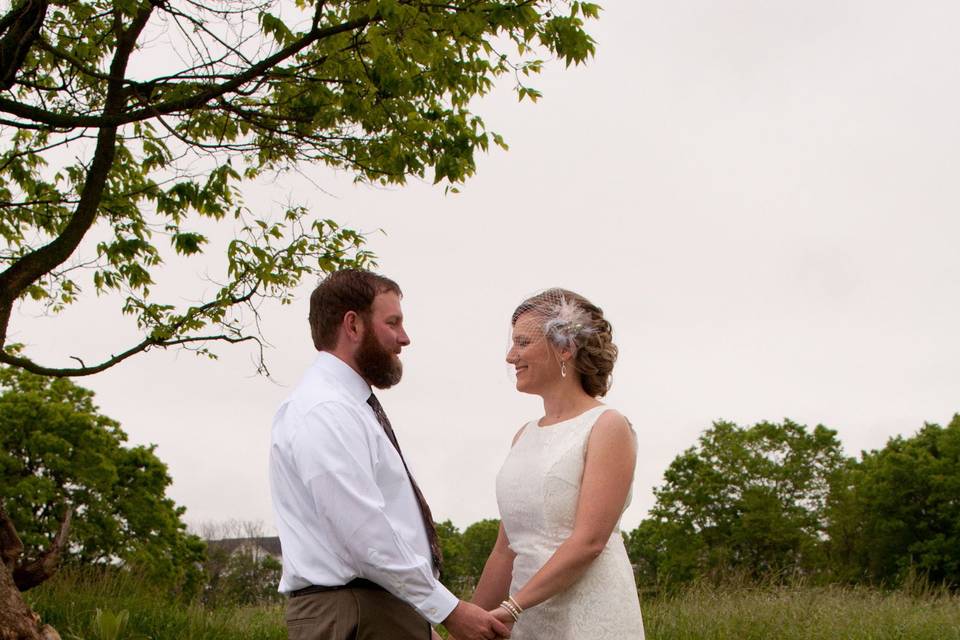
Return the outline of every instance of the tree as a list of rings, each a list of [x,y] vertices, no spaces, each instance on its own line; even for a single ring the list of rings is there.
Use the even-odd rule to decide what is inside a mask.
[[[681,548],[668,548],[667,541],[672,541],[676,536],[671,534],[666,523],[652,518],[645,518],[634,530],[623,533],[624,542],[635,576],[638,588],[642,592],[656,594],[662,586],[678,582],[670,569],[674,566],[685,567],[695,567],[695,560],[687,558],[677,558],[676,555],[685,549]]]
[[[928,423],[911,438],[892,437],[883,449],[863,453],[860,461],[849,466],[831,499],[830,552],[840,577],[850,580],[865,580],[896,585],[914,571],[933,581],[955,587],[960,585],[960,426],[959,413],[946,427]]]
[[[472,581],[473,588],[479,580],[487,560],[496,542],[498,536],[500,523],[499,519],[483,519],[467,527],[462,534],[466,565],[466,570]]]
[[[471,589],[468,563],[465,548],[463,542],[463,535],[453,523],[448,519],[436,524],[437,534],[443,560],[443,568],[441,574],[441,579],[444,585],[454,593],[461,597],[467,596]]]
[[[825,511],[831,480],[845,462],[836,432],[819,425],[811,431],[787,419],[781,424],[762,422],[746,429],[729,422],[717,422],[701,436],[698,444],[676,457],[665,473],[665,483],[655,491],[657,501],[649,519],[627,537],[632,560],[644,574],[644,579],[661,583],[682,582],[704,575],[718,575],[730,571],[745,571],[757,577],[796,571],[808,573],[816,568],[827,523]]]
[[[361,235],[293,204],[276,216],[244,207],[240,185],[245,181],[295,168],[299,162],[315,162],[350,171],[358,181],[402,184],[411,176],[455,185],[475,173],[474,153],[505,142],[470,110],[471,99],[488,91],[498,75],[514,74],[520,99],[540,95],[520,80],[541,70],[540,50],[571,64],[584,62],[595,50],[582,20],[596,17],[600,8],[587,2],[555,0],[455,0],[441,3],[419,0],[265,0],[254,2],[175,0],[15,0],[0,27],[0,361],[46,376],[92,375],[149,349],[181,346],[209,354],[213,342],[259,341],[255,320],[259,303],[269,296],[289,303],[292,290],[304,277],[370,261]],[[46,303],[53,314],[77,300],[85,288],[123,298],[122,311],[135,321],[142,339],[87,365],[42,364],[8,347],[12,311],[27,298]],[[237,231],[210,296],[190,305],[156,298],[161,263],[177,258],[198,260],[211,239],[201,229],[215,222]]]
[[[469,525],[462,533],[449,519],[436,525],[444,561],[442,576],[443,583],[452,591],[462,597],[469,598],[476,586],[488,557],[494,546],[499,530],[499,519],[485,519]]]
[[[475,173],[474,154],[505,142],[471,111],[471,99],[487,92],[497,77],[513,73],[520,99],[540,95],[521,80],[543,68],[537,52],[556,56],[568,65],[584,62],[595,50],[583,22],[599,15],[594,3],[560,0],[456,0],[440,3],[418,0],[312,0],[243,2],[180,0],[13,0],[0,28],[0,362],[48,377],[93,375],[151,348],[183,347],[212,356],[213,343],[260,342],[256,320],[261,301],[270,297],[289,304],[293,290],[304,278],[371,261],[361,235],[294,204],[275,215],[243,206],[242,183],[314,162],[349,171],[359,181],[402,184],[411,176],[456,185]],[[31,299],[56,315],[86,290],[121,297],[123,313],[134,321],[141,338],[89,363],[73,353],[77,366],[41,362],[10,344],[12,312]],[[177,259],[198,261],[211,241],[204,229],[214,225],[235,231],[219,270],[211,270],[212,293],[183,305],[183,285],[176,287],[177,299],[157,299],[162,265]]]
[[[53,574],[61,557],[68,562],[107,565],[119,560],[171,585],[195,589],[204,547],[198,537],[187,534],[182,518],[184,510],[164,495],[171,482],[165,465],[156,457],[152,446],[125,447],[126,435],[117,422],[99,413],[92,392],[65,378],[47,378],[10,367],[0,367],[0,505],[0,524],[8,535],[0,540],[0,549],[6,557],[16,549],[18,557],[23,551],[34,561],[6,563],[6,574],[21,592],[38,585]],[[10,622],[0,613],[0,628]]]

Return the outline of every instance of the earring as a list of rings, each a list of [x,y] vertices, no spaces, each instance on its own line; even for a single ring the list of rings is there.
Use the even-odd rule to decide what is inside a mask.
[[[561,361],[561,375],[562,377],[566,377],[566,363],[563,361]]]

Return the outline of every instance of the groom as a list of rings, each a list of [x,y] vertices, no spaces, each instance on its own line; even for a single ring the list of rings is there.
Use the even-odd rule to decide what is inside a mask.
[[[309,320],[313,341],[319,355],[289,397],[279,406],[272,428],[270,466],[272,500],[283,553],[283,570],[279,590],[290,596],[285,616],[290,640],[426,640],[431,637],[430,624],[442,623],[459,640],[509,638],[508,629],[486,611],[458,599],[439,582],[440,549],[430,511],[404,460],[392,426],[371,387],[387,389],[401,381],[402,367],[398,354],[410,341],[403,327],[400,286],[388,278],[364,270],[342,270],[328,275],[311,294]]]

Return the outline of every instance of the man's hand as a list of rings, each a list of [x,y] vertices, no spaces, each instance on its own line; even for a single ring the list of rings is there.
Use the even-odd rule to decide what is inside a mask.
[[[460,601],[454,610],[443,622],[448,631],[459,640],[494,640],[500,638],[510,638],[509,628],[489,612],[471,603]]]

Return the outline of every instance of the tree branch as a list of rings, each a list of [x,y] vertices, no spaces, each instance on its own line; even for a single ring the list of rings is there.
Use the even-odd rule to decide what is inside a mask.
[[[257,336],[234,336],[223,334],[204,336],[195,336],[164,340],[148,338],[119,354],[111,357],[96,365],[71,368],[58,368],[43,366],[27,358],[0,351],[0,363],[18,367],[35,374],[56,377],[78,377],[96,374],[107,369],[132,356],[149,349],[159,347],[163,348],[191,343],[219,341],[231,343],[238,343],[250,341],[262,342]]]
[[[272,67],[295,55],[315,42],[342,33],[362,29],[379,18],[379,14],[371,17],[357,19],[322,29],[314,29],[304,37],[265,59],[241,73],[232,76],[230,80],[204,89],[193,95],[185,98],[164,102],[153,106],[121,113],[104,113],[98,116],[80,116],[57,113],[4,98],[0,98],[0,111],[50,126],[64,128],[84,127],[95,128],[114,127],[163,115],[198,108],[210,101],[235,90],[266,72]],[[111,71],[111,79],[117,75]]]
[[[12,570],[23,551],[23,545],[14,525],[10,519],[4,505],[0,502],[0,559],[8,570]]]
[[[104,189],[116,152],[117,126],[100,128],[92,162],[88,171],[75,212],[61,234],[50,243],[28,254],[0,274],[0,345],[4,345],[11,311],[15,301],[29,285],[68,259],[95,221]],[[149,19],[154,6],[146,5],[134,18],[128,29],[119,32],[117,38],[117,47],[110,68],[110,74],[114,79],[108,85],[104,113],[112,114],[120,113],[124,104],[122,80],[130,57],[140,33]]]
[[[68,506],[58,531],[49,548],[35,559],[24,563],[13,570],[13,579],[18,589],[22,592],[40,585],[52,576],[58,568],[62,551],[66,543],[72,518],[73,508]]]
[[[13,8],[0,19],[0,89],[8,89],[16,83],[16,76],[36,38],[40,32],[46,13],[48,4],[47,0],[28,0],[17,7]]]

